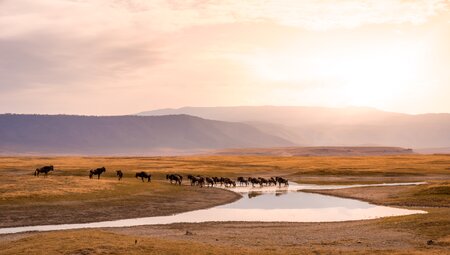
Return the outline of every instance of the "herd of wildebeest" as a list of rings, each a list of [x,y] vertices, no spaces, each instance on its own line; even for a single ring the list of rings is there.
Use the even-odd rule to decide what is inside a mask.
[[[241,186],[246,185],[244,186],[252,185],[253,188],[255,185],[259,185],[260,187],[273,185],[275,186],[280,185],[289,186],[289,181],[282,177],[272,177],[268,178],[256,177],[258,178],[250,177],[237,177],[236,181],[231,179],[227,177],[209,177],[197,175],[187,175],[187,179],[189,180],[191,186],[209,187],[213,187],[218,185],[228,187],[236,187],[236,182]],[[171,184],[176,184],[181,185],[183,181],[183,176],[178,174],[166,174],[166,180],[170,181]],[[54,171],[54,167],[51,165],[35,169],[34,175],[38,177],[40,173],[43,173],[46,177],[49,172]],[[104,167],[94,169],[89,170],[89,178],[93,178],[95,174],[99,180],[102,174],[106,172],[106,168]],[[143,171],[135,173],[135,178],[141,178],[142,181],[147,180],[147,182],[151,182],[152,175],[149,173]],[[123,178],[124,174],[121,170],[117,170],[116,173],[119,181]]]

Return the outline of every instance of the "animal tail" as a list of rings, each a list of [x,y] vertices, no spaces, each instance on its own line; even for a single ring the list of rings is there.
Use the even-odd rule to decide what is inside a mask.
[[[37,170],[36,171],[35,169],[34,176],[37,176]]]

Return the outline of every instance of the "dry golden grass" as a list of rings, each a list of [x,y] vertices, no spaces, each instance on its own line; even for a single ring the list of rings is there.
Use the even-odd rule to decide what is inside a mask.
[[[89,169],[104,166],[108,169],[107,175],[111,176],[115,174],[112,170],[121,169],[129,172],[148,171],[158,174],[164,174],[168,172],[192,173],[210,175],[229,175],[276,174],[299,176],[311,175],[330,176],[344,175],[349,176],[395,176],[414,175],[418,176],[433,175],[450,175],[450,155],[401,155],[399,156],[344,157],[276,157],[254,156],[201,156],[179,157],[0,157],[0,172],[21,175],[27,175],[32,173],[36,167],[51,164],[55,165],[56,171],[52,174],[61,175],[71,175],[86,176]]]
[[[385,181],[414,181],[432,177],[450,175],[450,155],[406,155],[404,156],[347,157],[270,157],[248,156],[208,156],[186,157],[45,157],[0,157],[0,186],[0,200],[19,199],[37,199],[44,197],[88,194],[115,190],[117,185],[115,178],[115,170],[122,169],[125,173],[124,179],[133,178],[134,172],[141,171],[152,172],[156,179],[164,179],[165,174],[171,172],[186,174],[198,174],[214,176],[228,176],[235,177],[239,175],[283,175],[295,181],[315,183],[365,183]],[[88,170],[96,167],[106,166],[107,171],[99,182],[87,181]],[[50,173],[48,178],[31,176],[35,168],[50,164],[54,165],[56,170]]]
[[[448,206],[449,196],[448,191],[450,176],[450,155],[407,155],[401,156],[351,157],[275,157],[239,156],[158,157],[0,157],[0,221],[3,226],[62,223],[69,219],[78,222],[160,215],[207,207],[236,199],[236,195],[222,190],[170,185],[164,179],[165,173],[197,174],[213,176],[269,176],[278,175],[287,176],[290,180],[314,183],[356,183],[412,181],[427,180],[430,184],[418,187],[384,188],[357,191],[353,194],[368,194],[372,192],[379,195],[377,203],[386,204],[429,206]],[[83,230],[28,234],[15,240],[6,238],[0,240],[0,254],[219,254],[323,254],[338,253],[345,254],[442,254],[449,246],[449,208],[426,208],[429,214],[389,218],[361,223],[320,224],[321,228],[297,223],[295,227],[286,226],[286,245],[269,245],[280,229],[277,224],[262,224],[258,231],[267,231],[261,234],[261,243],[257,245],[233,245],[240,240],[251,238],[253,229],[245,232],[247,236],[239,236],[240,232],[234,232],[228,244],[204,242],[202,237],[189,237],[180,232],[180,237],[174,239],[115,233],[105,230]],[[400,248],[384,249],[376,240],[364,246],[357,242],[358,235],[337,237],[326,242],[321,242],[319,237],[341,231],[349,224],[370,235],[377,236],[381,233],[407,233],[398,239],[409,243],[406,249]],[[289,231],[301,233],[306,225],[319,238],[301,245],[290,242]],[[49,164],[54,165],[56,170],[46,178],[31,176],[35,168]],[[99,180],[87,178],[89,169],[103,166],[107,168],[106,174]],[[149,184],[133,178],[136,171],[147,171],[152,173],[156,179]],[[123,170],[125,174],[123,181],[118,182],[114,174],[117,169]],[[438,241],[438,245],[424,246],[427,237]],[[381,242],[387,241],[382,236],[377,239]],[[37,215],[50,215],[46,219]],[[137,245],[133,244],[135,239],[139,240]],[[239,229],[239,224],[232,227]]]
[[[368,254],[441,254],[446,250],[434,247],[413,249],[411,248],[402,250],[380,249],[375,249],[361,245],[357,248],[353,247],[344,247],[329,243],[318,242],[312,246],[307,246],[298,244],[294,244],[286,246],[275,246],[257,245],[253,244],[246,247],[223,244],[219,241],[214,244],[201,242],[194,240],[189,236],[185,236],[180,231],[180,238],[177,240],[112,233],[108,231],[96,230],[79,230],[75,231],[62,231],[56,232],[35,234],[18,240],[0,243],[1,249],[0,254],[4,255],[15,254],[40,254],[44,255],[63,254],[178,254],[182,255],[203,254],[256,254],[260,255],[277,254]]]

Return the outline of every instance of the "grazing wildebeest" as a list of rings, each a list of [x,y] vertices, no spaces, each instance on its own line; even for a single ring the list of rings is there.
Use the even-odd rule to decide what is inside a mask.
[[[170,180],[171,185],[172,184],[174,180],[175,184],[177,184],[181,185],[182,181],[182,176],[177,174],[167,174],[166,176],[166,180]]]
[[[53,171],[54,171],[54,169],[53,165],[49,165],[51,166],[46,166],[39,168],[36,169],[34,173],[34,176],[39,176],[40,173],[44,173],[45,178],[46,177],[48,173],[48,172]]]
[[[117,176],[119,181],[121,180],[123,176],[123,172],[121,170],[117,170],[116,173]]]
[[[144,182],[144,179],[147,179],[147,182],[151,182],[151,174],[149,174],[145,172],[141,171],[143,172],[136,173],[135,177],[137,178],[141,178],[142,182]]]
[[[225,185],[225,187],[227,187],[231,186],[236,187],[236,182],[228,178],[224,178],[224,181],[223,181]]]
[[[281,184],[284,184],[284,186],[289,186],[289,184],[288,180],[281,177],[275,177],[275,178],[281,188]]]
[[[214,185],[214,180],[212,178],[208,177],[205,178],[205,179],[207,187],[211,186],[212,188]]]
[[[244,183],[246,187],[247,185],[248,187],[248,180],[243,177],[238,177],[237,180],[239,183],[241,187]]]
[[[98,168],[94,170],[92,168],[90,171],[89,178],[92,179],[93,175],[97,175],[99,180],[101,175],[101,174],[105,172],[106,172],[106,168],[104,167],[100,167],[102,168]]]

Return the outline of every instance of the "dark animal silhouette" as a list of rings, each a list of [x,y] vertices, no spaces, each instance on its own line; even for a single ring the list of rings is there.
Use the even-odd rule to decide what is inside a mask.
[[[264,184],[267,185],[268,185],[268,180],[264,178],[258,177],[259,183],[260,181],[260,184],[261,188]]]
[[[151,174],[149,174],[145,172],[141,171],[143,172],[136,173],[135,177],[137,178],[141,178],[142,182],[144,182],[144,179],[147,179],[147,182],[151,182]]]
[[[241,187],[244,183],[246,187],[247,185],[248,187],[248,180],[243,177],[238,177],[237,180],[239,183]]]
[[[200,176],[197,176],[197,185],[200,185],[198,186],[203,187],[205,184],[205,178]]]
[[[197,181],[197,178],[196,177],[192,175],[188,175],[187,178],[190,180],[191,186],[195,185]]]
[[[224,178],[223,184],[224,182],[226,188],[227,187],[232,187],[230,186],[236,187],[236,182],[228,178]]]
[[[260,184],[260,180],[256,178],[249,177],[248,180],[252,185],[253,188],[255,185],[256,184]]]
[[[274,177],[272,177],[268,180],[268,184],[270,187],[273,183],[276,187],[277,183],[277,182]]]
[[[176,183],[174,184],[178,184],[181,185],[182,183],[182,178],[184,178],[180,175],[176,174],[167,174],[166,176],[166,180],[170,180],[171,185],[174,181]]]
[[[121,170],[117,170],[116,173],[117,176],[119,181],[121,180],[123,176],[123,172]]]
[[[275,178],[281,188],[281,184],[284,184],[284,186],[289,186],[289,184],[288,180],[281,177],[275,177]]]
[[[214,180],[212,178],[208,177],[205,178],[206,184],[208,187],[210,186],[213,187],[214,185]]]
[[[199,176],[188,175],[188,179],[190,180],[191,184],[191,186],[195,185],[199,185],[201,187],[204,185],[205,181],[203,177]]]
[[[44,173],[45,178],[46,177],[48,173],[48,172],[53,171],[54,171],[54,169],[53,165],[49,165],[51,166],[46,166],[39,168],[36,169],[34,173],[35,174],[33,175],[38,177],[40,173]]]
[[[89,178],[92,179],[93,175],[97,175],[99,180],[101,175],[101,174],[105,172],[106,172],[106,168],[104,167],[100,167],[102,168],[98,168],[94,170],[92,168],[90,171]]]
[[[213,181],[214,179],[214,184],[220,183],[220,178],[218,177],[212,177]]]

